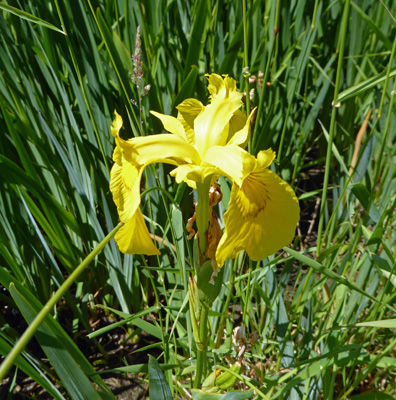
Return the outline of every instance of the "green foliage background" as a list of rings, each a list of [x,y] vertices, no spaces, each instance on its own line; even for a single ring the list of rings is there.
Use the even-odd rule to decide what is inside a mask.
[[[395,395],[394,321],[395,281],[396,134],[395,93],[395,30],[396,4],[392,1],[379,2],[250,0],[246,2],[246,33],[243,28],[243,2],[222,0],[68,1],[22,1],[0,2],[0,274],[2,314],[0,318],[0,353],[6,354],[20,334],[8,319],[9,309],[21,313],[28,322],[79,263],[119,221],[109,190],[109,174],[114,143],[109,129],[115,108],[125,119],[124,137],[161,133],[162,127],[149,110],[175,115],[175,106],[188,96],[207,102],[205,73],[228,74],[236,79],[241,91],[246,91],[245,58],[251,75],[263,74],[263,84],[253,83],[248,89],[255,89],[249,108],[258,107],[249,150],[254,154],[271,146],[278,154],[275,170],[295,187],[303,213],[292,252],[254,264],[241,257],[225,266],[223,288],[211,315],[212,347],[216,348],[214,333],[225,334],[225,343],[210,354],[212,365],[236,358],[230,339],[239,306],[248,332],[257,332],[261,338],[245,357],[246,365],[239,388],[252,384],[256,398],[362,398],[368,389],[380,393],[378,399]],[[160,259],[121,255],[113,241],[81,277],[36,336],[50,362],[25,352],[17,365],[56,398],[114,398],[70,336],[92,332],[91,322],[104,314],[128,320],[126,332],[133,337],[142,330],[152,335],[151,347],[158,349],[173,396],[184,396],[183,386],[189,388],[189,356],[195,354],[186,298],[191,243],[186,240],[185,224],[192,212],[192,194],[183,186],[178,187],[167,175],[168,168],[159,165],[146,169],[142,206],[152,232],[165,240]],[[152,85],[139,110],[139,92],[130,79],[137,25],[141,26],[145,85]],[[372,109],[353,176],[350,171],[357,133]],[[222,180],[223,200],[219,213],[220,221],[229,197],[227,182]],[[66,328],[59,317],[65,309],[71,312],[72,327]],[[107,358],[96,333],[91,335],[92,344]],[[144,367],[131,365],[123,371],[139,372]],[[340,39],[345,34],[345,47]]]

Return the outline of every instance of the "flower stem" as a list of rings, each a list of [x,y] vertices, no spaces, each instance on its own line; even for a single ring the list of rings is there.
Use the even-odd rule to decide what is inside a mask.
[[[250,115],[250,103],[249,82],[249,77],[250,73],[249,68],[248,45],[248,29],[247,25],[246,6],[246,0],[243,0],[243,24],[244,46],[244,66],[246,73],[245,80],[246,102],[246,111],[247,115]]]
[[[209,197],[210,181],[211,177],[205,179],[204,183],[197,183],[198,199],[196,214],[196,222],[198,230],[199,243],[199,247],[202,254],[206,254],[207,244],[207,233],[209,225]]]
[[[243,314],[243,324],[247,327],[250,320],[249,315],[249,308],[250,310],[249,303],[250,305],[252,295],[251,290],[251,277],[253,269],[252,266],[252,260],[249,259],[249,265],[248,280],[246,293],[245,298],[245,302]]]
[[[208,329],[208,314],[209,310],[206,306],[202,305],[200,317],[200,329],[199,333],[200,339],[200,343],[198,347],[196,375],[194,383],[194,388],[199,388],[201,385],[202,377],[206,372],[206,353],[207,349]]]
[[[99,244],[82,262],[70,275],[58,289],[54,295],[50,298],[14,346],[3,362],[0,367],[0,381],[5,378],[6,375],[20,354],[32,338],[37,330],[54,307],[56,304],[63,296],[77,278],[86,268],[90,263],[102,250],[113,237],[121,226],[119,223]]]
[[[219,325],[218,324],[216,343],[215,348],[217,349],[220,347],[223,335],[223,330],[225,326],[228,313],[229,306],[233,293],[235,278],[238,265],[237,259],[231,260],[231,269],[229,279],[229,289],[226,300],[223,307],[222,317],[221,317]]]

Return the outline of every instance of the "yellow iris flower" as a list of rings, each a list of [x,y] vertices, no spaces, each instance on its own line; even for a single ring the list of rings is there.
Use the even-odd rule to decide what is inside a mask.
[[[140,202],[140,182],[144,168],[150,163],[168,163],[176,166],[171,173],[178,183],[185,181],[191,188],[198,189],[197,224],[203,251],[206,247],[205,238],[209,223],[208,197],[210,185],[223,174],[233,182],[228,209],[224,215],[224,232],[217,247],[215,260],[220,268],[227,259],[235,258],[241,250],[245,250],[253,261],[264,259],[292,241],[299,218],[299,205],[293,189],[268,168],[276,156],[271,149],[260,151],[256,158],[244,149],[249,141],[250,131],[250,118],[240,111],[242,104],[242,94],[236,90],[236,82],[233,78],[210,74],[208,78],[208,89],[210,93],[210,104],[205,107],[201,102],[195,99],[187,99],[177,106],[178,112],[177,118],[152,111],[152,114],[161,120],[167,133],[124,140],[118,135],[122,125],[122,118],[116,113],[111,129],[116,142],[116,147],[113,155],[114,165],[111,171],[110,189],[117,207],[120,219],[124,224],[117,233],[115,238],[121,251],[125,253],[154,255],[160,253],[152,241],[139,206]]]

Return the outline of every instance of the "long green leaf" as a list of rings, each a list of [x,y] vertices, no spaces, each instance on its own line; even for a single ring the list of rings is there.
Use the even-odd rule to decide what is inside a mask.
[[[157,360],[153,356],[149,355],[149,384],[150,398],[158,400],[172,400],[172,396],[170,388],[160,367]]]
[[[361,94],[385,81],[387,77],[386,71],[381,73],[360,83],[345,90],[340,93],[337,99],[338,103],[337,106],[343,102],[349,99]],[[394,69],[389,73],[389,78],[396,76],[396,69]]]
[[[30,22],[37,24],[49,29],[56,31],[60,33],[65,34],[65,32],[53,25],[35,16],[17,8],[11,6],[4,3],[0,3],[0,9],[11,13],[18,16],[19,17]]]
[[[286,247],[283,250],[287,252],[296,259],[308,266],[314,269],[314,270],[327,277],[334,280],[340,284],[344,285],[349,288],[356,291],[364,296],[369,298],[375,302],[378,302],[378,300],[360,288],[350,281],[343,277],[330,270],[323,265],[300,253],[290,248]]]

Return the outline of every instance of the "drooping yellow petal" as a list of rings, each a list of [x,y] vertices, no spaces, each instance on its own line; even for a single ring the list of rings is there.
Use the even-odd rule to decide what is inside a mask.
[[[129,154],[128,149],[130,150],[129,141],[125,141],[119,137],[119,132],[122,126],[122,118],[117,114],[112,126],[112,133],[116,140],[116,147],[113,156],[115,163],[111,169],[110,180],[110,189],[113,195],[113,199],[116,205],[120,220],[124,224],[117,233],[115,237],[120,250],[125,253],[134,254],[145,254],[150,255],[159,254],[158,250],[153,243],[139,207],[140,201],[140,182],[145,164],[132,163],[125,158],[125,154]]]
[[[196,147],[202,159],[206,152],[210,147],[218,145],[222,146],[226,144],[228,133],[226,127],[233,115],[242,105],[241,98],[242,94],[236,91],[235,82],[232,78],[227,78],[223,79],[218,75],[212,73],[209,77],[209,90],[211,94],[212,103],[208,105],[203,112],[198,115],[194,121],[195,139]]]
[[[148,231],[139,207],[140,201],[140,183],[143,167],[139,169],[122,158],[122,165],[114,164],[111,171],[110,188],[113,195],[113,199],[116,205],[120,220],[124,224],[116,234],[115,239],[121,252],[132,254],[146,254],[148,255],[159,254],[159,252],[152,242]]]
[[[186,135],[188,141],[191,145],[195,145],[195,140],[194,123],[195,119],[205,108],[201,102],[192,98],[190,98],[185,100],[176,107],[178,110],[178,114],[177,118],[183,125]]]
[[[113,157],[112,157],[114,162],[119,165],[122,165],[122,151],[120,147],[120,146],[117,145],[114,150],[113,153]]]
[[[132,218],[139,206],[140,202],[140,182],[143,170],[143,168],[138,169],[133,165],[127,162],[123,159],[122,165],[114,164],[111,170],[110,181],[110,189],[113,195],[113,199],[116,205],[119,216],[121,222],[126,223]]]
[[[228,145],[226,146],[215,146],[210,148],[205,155],[204,161],[215,166],[233,181],[240,185],[241,185],[244,180],[255,168],[257,163],[256,158],[240,147],[235,145]]]
[[[163,125],[165,130],[174,134],[184,139],[185,140],[187,140],[187,138],[183,125],[180,120],[174,117],[169,115],[165,115],[154,111],[150,111],[150,113],[157,117],[159,119],[160,119]]]
[[[155,246],[151,238],[142,214],[139,208],[138,208],[133,216],[126,224],[122,226],[116,234],[115,239],[121,252],[129,254],[136,254],[157,255],[161,254]]]
[[[123,151],[123,155],[126,160],[136,165],[146,165],[157,162],[160,163],[180,164],[189,163],[200,164],[201,160],[195,148],[188,143],[187,141],[176,135],[164,134],[158,134],[156,135],[132,138],[126,141],[120,141],[119,144]]]
[[[299,219],[299,208],[298,201],[292,188],[272,171],[268,169],[259,168],[244,180],[242,187],[234,184],[231,191],[231,196],[227,212],[224,215],[225,231],[217,249],[216,258],[219,268],[223,265],[225,260],[235,258],[241,250],[245,250],[251,259],[257,261],[261,260],[272,254],[291,242],[294,236],[296,225]]]

